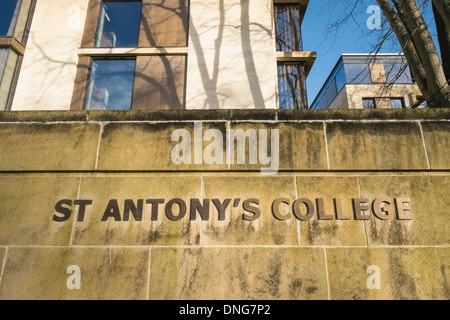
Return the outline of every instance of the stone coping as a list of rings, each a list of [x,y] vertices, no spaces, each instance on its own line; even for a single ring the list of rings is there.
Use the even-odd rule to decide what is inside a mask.
[[[450,120],[450,108],[438,108],[436,109],[415,109],[383,110],[379,109],[373,110],[361,109],[345,110],[341,109],[337,110],[259,110],[255,109],[249,110],[159,110],[131,111],[12,111],[0,112],[0,122],[55,122],[106,121],[110,122],[131,121],[326,121],[353,120],[378,121],[437,120]]]

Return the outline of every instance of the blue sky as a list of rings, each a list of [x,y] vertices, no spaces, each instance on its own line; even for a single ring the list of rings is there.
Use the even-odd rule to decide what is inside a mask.
[[[367,9],[369,5],[377,5],[376,0],[366,0],[364,6],[358,9],[353,19],[339,28],[336,34],[327,34],[329,24],[335,21],[337,17],[341,17],[344,12],[344,10],[339,1],[317,0],[311,0],[308,7],[302,26],[303,38],[303,46],[305,51],[316,51],[318,57],[308,77],[307,82],[308,99],[309,105],[311,105],[342,53],[366,53],[371,52],[374,45],[378,42],[378,38],[385,33],[381,30],[368,30],[366,23],[371,14],[367,13]],[[425,17],[428,23],[432,35],[436,35],[434,21],[430,13],[430,8],[426,7],[424,13]],[[398,42],[394,43],[390,43],[380,51],[383,53],[388,53],[399,52]],[[352,1],[346,1],[347,4]],[[330,2],[330,6],[326,5]]]

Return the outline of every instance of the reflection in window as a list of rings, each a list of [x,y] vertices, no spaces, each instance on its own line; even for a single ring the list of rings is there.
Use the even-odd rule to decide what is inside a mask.
[[[15,15],[18,0],[1,0],[0,3],[0,36],[10,36],[12,35],[15,23],[15,17],[17,17],[17,12]]]
[[[92,68],[86,105],[86,110],[130,110],[131,106],[135,67],[136,61],[134,60],[94,60]]]
[[[412,83],[412,80],[410,71],[409,67],[405,64],[399,63],[385,63],[385,70],[387,78],[387,82],[390,83],[399,83],[401,84]]]
[[[17,64],[19,57],[13,50],[9,49],[0,49],[0,110],[5,110],[9,100],[14,77],[16,70]]]
[[[276,43],[277,51],[289,52],[294,51],[303,51],[302,46],[301,32],[300,19],[300,5],[295,5],[275,4],[275,16],[276,38]]]
[[[376,108],[375,99],[371,98],[363,98],[363,108],[366,109],[374,109]]]
[[[337,93],[339,93],[343,87],[344,87],[346,83],[346,79],[344,67],[342,65],[336,75],[336,85]]]
[[[1,48],[0,51],[0,80],[2,79],[4,68],[5,70],[6,60],[8,55],[9,49],[3,48]]]
[[[115,1],[103,1],[98,24],[96,42],[95,47],[137,47],[138,43],[142,1],[136,1],[119,2]]]
[[[305,69],[303,64],[299,63],[284,63],[278,65],[278,75],[280,109],[300,109],[307,108],[306,88],[305,79]]]
[[[400,109],[404,108],[403,99],[401,98],[391,98],[390,100],[392,109]]]
[[[348,63],[344,63],[345,72],[345,76],[347,80],[347,83],[354,84],[367,84],[371,83],[370,71],[369,68],[368,64],[352,63],[353,64]]]

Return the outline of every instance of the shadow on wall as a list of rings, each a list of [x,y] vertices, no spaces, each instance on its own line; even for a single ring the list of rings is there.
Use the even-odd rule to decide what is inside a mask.
[[[195,90],[197,96],[190,97],[197,102],[201,100],[201,95],[206,95],[202,108],[205,109],[216,109],[221,108],[226,105],[225,101],[233,95],[233,90],[229,88],[234,86],[233,79],[227,80],[222,78],[220,58],[222,53],[226,53],[230,50],[236,50],[235,47],[231,48],[226,45],[231,45],[229,38],[224,41],[225,28],[232,29],[240,29],[240,37],[242,57],[237,57],[246,61],[241,61],[245,67],[241,71],[245,71],[251,96],[251,103],[247,103],[239,101],[241,107],[262,109],[266,109],[266,99],[270,100],[275,95],[275,91],[269,98],[265,99],[261,87],[251,42],[251,26],[256,26],[272,38],[272,32],[259,23],[251,23],[249,14],[250,6],[250,0],[244,0],[225,6],[224,0],[218,0],[219,18],[210,29],[205,32],[209,32],[213,29],[217,29],[217,34],[214,41],[213,58],[211,64],[211,58],[206,56],[202,44],[201,35],[197,29],[195,23],[191,23],[189,33],[191,42],[194,49],[203,88]],[[227,12],[235,6],[240,6],[240,23],[233,25],[226,24]],[[200,3],[197,5],[203,5],[209,10],[216,9],[208,7],[208,3]],[[240,74],[234,75],[241,80]],[[202,25],[202,33],[206,31]]]
[[[218,21],[212,20],[213,25],[206,32],[217,29],[212,52],[213,56],[211,60],[211,50],[205,50],[202,46],[202,36],[205,31],[203,24],[201,33],[197,30],[195,22],[189,24],[189,5],[187,0],[162,0],[144,4],[160,8],[162,12],[169,12],[181,21],[182,29],[188,40],[188,36],[194,50],[200,79],[188,85],[198,86],[193,99],[197,104],[200,100],[203,105],[196,105],[197,108],[208,109],[214,109],[223,108],[224,102],[234,92],[228,88],[235,86],[232,79],[228,80],[223,77],[220,60],[221,54],[229,50],[229,39],[224,40],[225,28],[240,29],[241,55],[241,63],[244,68],[251,95],[251,102],[240,107],[266,109],[266,99],[271,100],[275,96],[275,92],[265,99],[261,86],[252,47],[251,34],[251,26],[256,28],[267,34],[268,38],[272,39],[272,31],[260,24],[251,21],[249,13],[250,7],[250,0],[241,0],[225,7],[225,0],[210,2],[197,2],[196,6],[204,6],[209,10],[219,11]],[[139,96],[134,96],[133,109],[182,109],[186,104],[186,97],[185,78],[181,78],[180,73],[184,75],[188,63],[180,56],[159,56],[160,62],[152,66],[151,58],[141,62],[145,58],[138,57],[135,85],[148,87],[147,93],[137,89]],[[167,21],[162,20],[156,23],[152,21],[150,26],[149,20],[143,19],[142,24],[141,37],[148,39],[147,45],[154,47],[163,46],[153,30],[159,30]],[[226,25],[226,12],[236,6],[240,6],[240,22],[235,25]],[[187,41],[183,43],[170,43],[170,46],[187,46]],[[153,101],[155,96],[160,103]]]

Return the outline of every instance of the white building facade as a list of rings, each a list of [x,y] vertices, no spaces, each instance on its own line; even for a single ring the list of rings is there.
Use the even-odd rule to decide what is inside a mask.
[[[308,0],[285,1],[237,0],[168,0],[112,1],[90,0],[8,0],[1,5],[14,13],[1,18],[4,24],[26,33],[26,37],[15,46],[10,43],[19,37],[13,32],[2,32],[0,39],[1,50],[19,54],[20,63],[8,62],[8,58],[2,58],[1,63],[9,66],[10,72],[2,72],[3,110],[123,110],[162,109],[284,109],[307,108],[305,79],[316,57],[314,52],[303,51],[300,26],[308,4]]]

